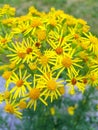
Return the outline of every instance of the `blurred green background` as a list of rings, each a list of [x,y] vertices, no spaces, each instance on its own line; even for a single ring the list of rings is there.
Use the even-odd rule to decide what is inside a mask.
[[[38,10],[42,11],[46,11],[47,13],[51,7],[55,7],[57,9],[61,9],[65,11],[65,13],[71,14],[72,15],[78,18],[82,18],[88,22],[88,23],[91,27],[91,32],[94,32],[92,33],[98,36],[98,0],[0,0],[0,6],[1,8],[3,4],[9,4],[15,7],[16,7],[17,11],[17,15],[21,15],[26,13],[28,9],[31,5],[35,6]]]

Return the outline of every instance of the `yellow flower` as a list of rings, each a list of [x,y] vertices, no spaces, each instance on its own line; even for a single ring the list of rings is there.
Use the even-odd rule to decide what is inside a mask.
[[[95,53],[98,52],[98,38],[91,33],[88,34],[84,33],[86,37],[85,39],[85,43],[87,41],[89,44],[89,49]]]
[[[88,84],[92,86],[98,86],[98,71],[91,71],[91,72],[87,74],[88,80]]]
[[[24,101],[20,100],[19,105],[20,110],[21,109],[25,109],[27,107],[27,103]]]
[[[32,108],[30,107],[34,106],[34,112],[36,110],[37,104],[37,100],[40,100],[43,104],[47,106],[48,105],[44,99],[42,99],[42,95],[43,97],[42,93],[41,93],[39,88],[36,88],[35,87],[31,88],[31,89],[24,99],[26,100],[27,98],[28,101],[27,108]]]
[[[7,47],[7,43],[11,42],[12,36],[11,34],[6,34],[5,37],[0,36],[0,47],[5,48],[3,47]]]
[[[41,69],[45,71],[48,70],[49,70],[50,66],[51,65],[55,65],[56,61],[56,57],[54,51],[52,50],[46,50],[45,52],[44,50],[44,54],[40,55],[38,59],[37,58],[38,64],[39,64]]]
[[[10,79],[9,84],[11,83],[15,84],[14,85],[10,91],[11,95],[12,94],[14,95],[12,97],[16,99],[16,98],[20,97],[25,96],[25,95],[28,89],[29,91],[31,87],[30,86],[31,83],[27,81],[30,77],[31,75],[27,73],[27,70],[23,72],[23,70],[19,69],[19,73],[18,74],[14,72],[13,73]]]
[[[59,90],[61,94],[61,95],[65,94],[66,91],[65,90],[64,86],[62,87],[60,87]]]
[[[9,100],[11,95],[10,92],[11,91],[5,90],[7,91],[3,92],[3,95],[5,100]]]
[[[73,87],[77,87],[79,90],[80,91],[83,93],[85,90],[86,86],[87,85],[83,83],[83,80],[84,76],[80,75],[79,76],[79,71],[78,71],[75,73],[74,73],[69,70],[68,71],[67,75],[68,77],[69,78],[65,79],[67,83],[66,82],[66,86],[67,86],[71,89],[69,90],[74,92],[74,90],[75,88]]]
[[[2,77],[6,80],[8,80],[10,77],[12,73],[11,71],[4,71],[4,74],[3,72]]]
[[[16,67],[16,63],[14,62],[10,62],[9,66],[7,66],[11,69],[14,69]]]
[[[62,96],[61,95],[59,88],[65,87],[64,86],[64,80],[60,79],[61,80],[58,79],[59,75],[57,73],[56,78],[54,75],[56,74],[50,71],[43,71],[39,69],[42,74],[43,75],[38,75],[37,73],[37,79],[38,89],[39,87],[42,91],[42,95],[46,96],[45,97],[45,100],[50,97],[51,103],[54,99],[58,99],[58,96]],[[36,75],[35,76],[36,78]]]
[[[16,23],[16,18],[11,17],[11,18],[4,19],[1,21],[3,25],[6,25],[10,27],[14,27],[14,26]]]
[[[30,6],[32,7],[29,7],[29,11],[28,15],[41,15],[41,14],[37,9],[36,10],[34,6]]]
[[[34,46],[35,41],[34,41],[30,38],[25,39],[27,40],[23,39],[23,40],[21,44],[22,44],[22,49],[23,47],[25,54],[25,58],[24,56],[23,62],[27,62],[27,63],[31,62],[37,58],[37,53],[39,50],[40,49],[36,48],[35,44]]]
[[[21,119],[22,117],[22,113],[19,112],[18,104],[17,103],[16,104],[14,100],[13,102],[9,103],[11,102],[7,102],[4,108],[5,112],[10,113],[8,114],[12,114]]]
[[[75,25],[77,22],[77,21],[74,17],[70,15],[66,15],[66,23],[64,24],[67,24],[69,26]]]
[[[83,24],[81,25],[86,25],[87,23],[85,20],[81,19],[77,19],[78,23]]]
[[[37,70],[37,63],[35,62],[33,63],[29,63],[29,68],[32,70]]]
[[[39,41],[45,40],[46,36],[46,30],[42,30],[40,29],[36,31],[36,35],[37,35]]]
[[[10,16],[14,16],[15,14],[16,9],[7,4],[5,4],[2,8],[2,9],[0,13],[1,16],[6,15]]]
[[[51,107],[50,110],[51,115],[54,116],[55,114],[55,108],[53,107]]]
[[[67,110],[69,114],[69,115],[73,116],[75,111],[75,107],[73,106],[71,106],[67,108]]]
[[[76,71],[75,67],[82,68],[81,63],[82,60],[78,58],[74,58],[75,52],[77,50],[73,49],[72,49],[67,52],[69,53],[65,53],[61,58],[60,56],[59,61],[58,59],[53,69],[55,70],[59,69],[59,74],[61,74],[64,70],[68,69],[67,70],[75,73]]]
[[[34,35],[34,34],[38,28],[43,27],[42,25],[42,21],[40,17],[32,17],[31,22],[29,25],[28,29],[25,31],[25,35],[29,34],[31,32],[32,35]]]
[[[67,42],[71,41],[72,37],[71,35],[64,36],[64,30],[63,30],[59,32],[54,31],[50,31],[49,35],[48,33],[48,37],[47,41],[50,46],[51,46],[54,51],[56,56],[60,56],[65,54],[63,53],[66,53],[69,49],[70,51],[70,43],[68,44]]]
[[[18,26],[12,28],[12,34],[22,34],[20,33],[24,34],[25,34],[25,33],[29,26],[29,23],[27,22],[23,23],[25,22],[22,22],[18,24]]]
[[[32,61],[37,57],[37,54],[36,54],[38,50],[39,49],[35,47],[34,42],[31,38],[27,38],[26,40],[24,39],[23,38],[22,42],[20,42],[12,43],[12,47],[8,47],[9,51],[9,54],[6,56],[10,58],[10,61],[15,62],[17,64],[21,63],[20,62],[24,63],[25,62],[29,63],[27,62]]]
[[[8,48],[9,54],[7,56],[10,60],[10,62],[16,62],[14,63],[19,64],[21,61],[24,62],[24,59],[26,55],[26,53],[24,49],[22,44],[19,42],[15,42],[17,43],[11,43],[11,48],[9,45]]]
[[[85,51],[83,51],[79,53],[79,57],[85,62],[88,62],[89,58],[90,58],[87,52]]]

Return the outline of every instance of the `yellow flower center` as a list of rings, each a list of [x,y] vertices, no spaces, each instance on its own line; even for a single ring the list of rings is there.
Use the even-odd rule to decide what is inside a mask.
[[[26,53],[22,52],[18,52],[17,55],[20,57],[18,58],[23,58],[21,59],[25,58]]]
[[[48,63],[49,58],[46,56],[41,56],[41,64],[46,66]]]
[[[37,64],[35,63],[30,63],[29,66],[31,70],[36,70],[37,68]]]
[[[30,54],[32,52],[32,48],[27,48],[26,51],[27,54]]]
[[[50,21],[50,25],[54,26],[58,25],[57,24],[56,20],[52,18],[53,19],[50,19],[49,23]]]
[[[42,23],[39,19],[33,19],[32,24],[31,22],[31,27],[37,27],[43,24]]]
[[[72,65],[72,61],[70,57],[64,57],[62,61],[62,65],[65,67],[70,67]]]
[[[96,75],[95,77],[94,75],[90,77],[90,78],[93,83],[96,79]]]
[[[77,81],[74,77],[71,81],[72,85],[75,85]]]
[[[46,31],[44,30],[38,30],[37,35],[39,40],[44,40],[46,37]]]
[[[48,89],[53,91],[56,90],[57,86],[57,84],[55,80],[52,79],[48,81],[47,85]]]
[[[4,108],[6,112],[13,114],[14,113],[14,109],[12,105],[10,104],[6,104],[6,106]]]
[[[79,43],[81,47],[85,50],[87,50],[89,45],[84,43],[85,42],[81,42]]]
[[[5,44],[7,41],[4,37],[1,41],[1,43]]]
[[[63,53],[63,49],[61,47],[57,47],[59,48],[55,48],[57,49],[55,50],[58,55],[62,54]]]
[[[27,105],[25,101],[20,101],[19,104],[20,109],[22,109],[26,108]]]
[[[96,44],[98,43],[98,39],[94,36],[90,36],[89,39],[91,43]]]
[[[40,95],[40,90],[37,88],[32,88],[30,92],[29,93],[29,97],[34,100],[38,99]]]
[[[87,33],[90,29],[90,26],[86,25],[85,24],[82,28],[83,32]]]
[[[5,71],[2,76],[4,79],[8,80],[11,75],[12,72],[10,71]]]
[[[16,63],[15,62],[11,62],[9,66],[10,69],[13,69],[16,65]]]
[[[17,87],[21,87],[23,84],[24,83],[23,80],[21,80],[21,79],[17,81],[16,84]]]
[[[21,69],[22,69],[26,66],[24,64],[20,64],[19,67]]]
[[[64,87],[60,87],[59,90],[62,95],[65,94],[65,88]]]
[[[79,38],[79,35],[78,34],[74,34],[74,38],[77,39]]]

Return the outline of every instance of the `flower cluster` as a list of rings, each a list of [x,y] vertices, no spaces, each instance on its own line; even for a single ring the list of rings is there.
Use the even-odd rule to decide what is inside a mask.
[[[0,68],[1,76],[6,80],[5,87],[5,91],[0,92],[0,103],[5,102],[4,110],[9,113],[15,115],[21,119],[21,114],[20,110],[27,108],[32,108],[33,106],[36,111],[37,102],[41,101],[44,105],[48,105],[50,99],[50,103],[51,102],[56,99],[57,99],[61,96],[66,93],[65,86],[66,86],[68,90],[69,94],[74,94],[78,91],[84,93],[87,86],[98,86],[98,38],[89,31],[90,27],[88,26],[86,21],[81,19],[77,19],[70,15],[66,14],[61,10],[56,10],[52,7],[48,13],[37,11],[32,5],[29,9],[28,13],[23,16],[15,16],[15,8],[11,7],[8,5],[4,5],[0,10]]]

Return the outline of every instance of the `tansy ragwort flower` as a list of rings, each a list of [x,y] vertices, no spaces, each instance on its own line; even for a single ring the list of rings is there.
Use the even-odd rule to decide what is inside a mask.
[[[37,58],[38,64],[39,65],[41,69],[45,71],[50,69],[50,66],[54,66],[56,62],[56,58],[57,59],[53,50],[48,50],[48,48],[45,52],[44,50],[44,54],[42,54]]]
[[[29,26],[29,22],[25,22],[24,24],[24,22],[20,22],[18,25],[12,28],[12,34],[15,34],[13,35],[18,34],[25,34],[25,32],[28,28]],[[19,20],[20,20],[20,19],[19,18]]]
[[[69,115],[73,116],[75,113],[75,109],[77,108],[76,104],[75,106],[69,106],[67,109]]]
[[[89,50],[95,53],[95,55],[97,51],[98,53],[98,38],[95,36],[90,32],[88,34],[86,33],[83,34],[87,37],[84,38],[86,43],[87,41],[89,45]]]
[[[24,100],[22,101],[27,100],[28,104],[27,102],[27,108],[32,108],[30,107],[34,106],[34,110],[36,110],[37,105],[37,101],[40,100],[43,104],[47,106],[48,105],[46,101],[42,98],[43,95],[38,87],[37,89],[36,86],[32,86],[34,87],[30,89],[28,93],[28,95],[27,93],[23,99]]]
[[[26,101],[27,103],[26,107],[29,108],[31,108],[33,105],[34,109],[35,111],[36,109],[38,100],[40,100],[43,104],[47,106],[48,104],[47,103],[43,98],[43,93],[40,91],[42,91],[40,87],[39,88],[37,83],[36,85],[35,75],[34,78],[33,86],[29,89],[29,90],[27,94],[23,97],[22,101]]]
[[[5,101],[9,101],[11,96],[11,95],[10,91],[6,90],[2,93],[3,98]]]
[[[73,95],[75,93],[75,89],[78,88],[78,90],[82,92],[83,93],[84,92],[86,88],[86,84],[83,82],[84,76],[80,75],[79,72],[80,71],[75,72],[71,72],[69,69],[67,75],[68,76],[65,80],[66,82],[66,86],[69,87],[69,92],[74,92]]]
[[[11,40],[13,36],[14,35],[8,34],[4,35],[6,36],[1,36],[0,34],[0,48],[1,46],[0,51],[1,49],[2,48],[7,47],[7,45],[10,41],[11,43]]]
[[[30,86],[31,82],[28,81],[29,77],[30,79],[31,74],[28,74],[26,69],[24,72],[23,70],[19,69],[18,75],[16,72],[13,72],[10,78],[9,83],[7,87],[8,89],[9,87],[10,91],[10,93],[14,94],[13,95],[14,100],[15,99],[19,97],[25,96],[25,95],[27,92],[31,87]],[[10,84],[13,83],[13,87],[11,89],[10,88]]]
[[[14,16],[15,14],[16,9],[15,8],[10,6],[11,5],[6,4],[1,8],[0,9],[0,16],[4,16],[5,15],[10,16]]]
[[[35,33],[37,29],[43,28],[43,25],[42,18],[38,17],[32,17],[29,25],[27,30],[25,31],[25,35],[29,34],[34,35],[34,33]]]
[[[98,71],[92,71],[87,74],[88,80],[88,84],[92,86],[98,86]]]
[[[75,52],[76,50],[71,48],[71,50],[70,50],[66,53],[58,60],[57,61],[53,69],[54,70],[58,70],[59,68],[59,73],[61,73],[65,70],[70,70],[68,71],[76,72],[76,68],[79,67],[77,68],[82,68],[81,64],[79,63],[83,60],[79,59],[81,58],[75,57]]]
[[[5,73],[2,74],[2,77],[6,80],[8,80],[10,77],[12,73],[11,71],[7,70],[3,72]],[[8,67],[8,66],[7,65],[7,67]]]
[[[58,32],[50,31],[50,33],[48,35],[47,41],[54,51],[56,56],[58,56],[58,57],[62,55],[64,55],[64,53],[65,53],[72,48],[69,47],[71,47],[70,42],[72,39],[72,35],[70,35],[70,34],[66,36],[64,33],[64,30],[63,29]]]
[[[62,79],[59,80],[58,77],[59,77],[58,73],[55,77],[55,73],[52,72],[48,70],[49,71],[42,71],[40,68],[39,70],[41,73],[42,74],[38,74],[34,76],[38,78],[34,80],[37,80],[38,86],[36,86],[42,90],[42,95],[46,96],[45,97],[45,100],[47,100],[47,98],[50,98],[51,102],[55,99],[56,99],[60,96],[61,96],[60,88],[64,87],[64,80]]]
[[[90,69],[95,72],[98,72],[98,53],[95,57],[95,59],[94,57],[91,61],[92,64],[90,65]]]
[[[22,118],[22,114],[19,110],[18,103],[15,102],[15,100],[11,102],[6,102],[5,106],[4,107],[5,112],[9,113],[10,114],[14,115],[19,118],[21,119]]]
[[[29,38],[25,40],[24,38],[22,42],[15,42],[14,44],[14,41],[11,45],[11,46],[8,47],[9,51],[9,54],[6,56],[10,58],[10,61],[12,61],[16,63],[17,64],[21,62],[24,63],[25,62],[29,63],[27,62],[32,61],[38,56],[36,54],[38,50],[39,49],[35,47],[34,43],[31,38]]]
[[[22,100],[20,100],[18,105],[20,110],[25,109],[27,106],[27,102]]]

